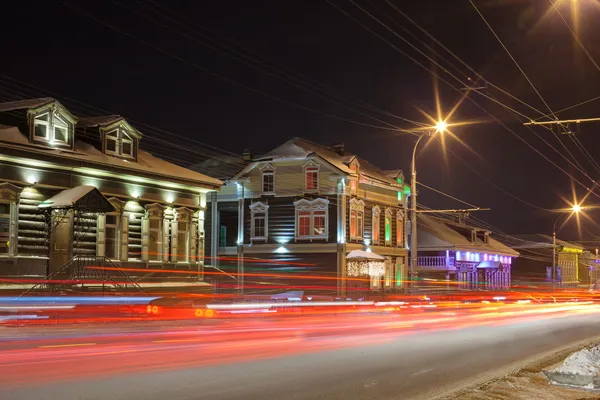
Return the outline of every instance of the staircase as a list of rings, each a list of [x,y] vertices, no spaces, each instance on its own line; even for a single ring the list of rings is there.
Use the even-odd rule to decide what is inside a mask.
[[[116,264],[106,257],[83,255],[75,255],[73,258],[44,279],[44,281],[37,284],[25,292],[20,296],[34,295],[53,296],[75,294],[116,292],[114,293],[133,292],[144,293],[143,289],[125,272]]]

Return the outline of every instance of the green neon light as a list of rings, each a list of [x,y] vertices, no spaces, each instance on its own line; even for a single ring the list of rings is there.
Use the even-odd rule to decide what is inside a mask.
[[[397,192],[398,196],[398,201],[402,201],[402,199],[403,193],[400,191]]]
[[[408,196],[410,195],[411,191],[409,186],[404,186],[404,194]]]
[[[390,220],[386,218],[385,223],[385,241],[387,242],[391,241],[391,222]]]

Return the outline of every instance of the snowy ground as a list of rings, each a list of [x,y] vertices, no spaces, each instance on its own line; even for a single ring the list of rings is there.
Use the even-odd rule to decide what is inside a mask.
[[[582,362],[597,361],[600,356],[600,349],[596,347],[590,350],[573,354],[573,352],[580,349],[571,349],[562,351],[508,375],[491,381],[481,385],[464,390],[446,398],[448,400],[527,400],[535,399],[554,400],[580,400],[589,399],[600,400],[600,391],[595,391],[555,385],[550,384],[541,371],[543,370],[559,368],[567,372],[588,372],[588,368],[582,366]]]

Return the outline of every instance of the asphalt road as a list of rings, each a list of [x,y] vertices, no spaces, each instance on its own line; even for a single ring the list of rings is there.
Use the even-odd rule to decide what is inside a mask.
[[[600,335],[600,313],[597,309],[587,314],[563,315],[552,318],[520,320],[515,318],[488,319],[481,324],[460,327],[449,319],[446,327],[434,329],[415,324],[400,330],[392,318],[328,320],[328,324],[316,322],[301,329],[289,322],[268,325],[264,323],[233,327],[213,326],[192,331],[188,329],[93,336],[88,333],[60,338],[29,338],[25,341],[6,341],[0,344],[0,396],[1,400],[32,399],[59,400],[100,400],[266,399],[428,399],[480,374],[490,372],[532,356],[584,339]]]

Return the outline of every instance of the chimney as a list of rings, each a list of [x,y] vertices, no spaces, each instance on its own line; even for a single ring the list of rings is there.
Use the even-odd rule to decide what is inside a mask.
[[[248,163],[252,161],[253,159],[253,154],[251,150],[249,149],[245,149],[243,152],[243,159],[245,163]]]
[[[337,153],[338,155],[343,156],[344,154],[344,143],[337,143],[339,144],[335,144],[331,147],[333,151]]]

